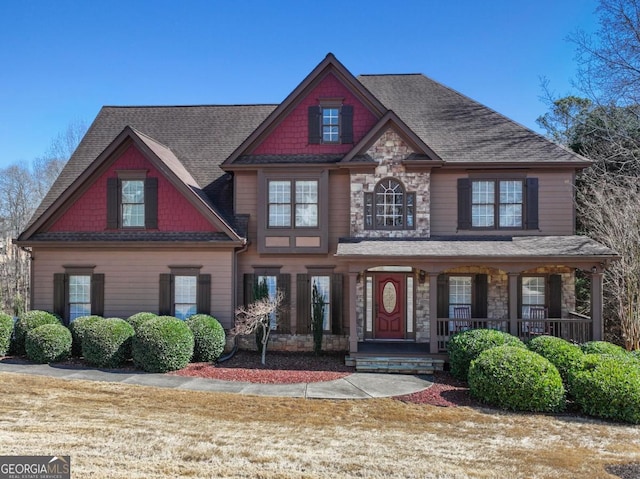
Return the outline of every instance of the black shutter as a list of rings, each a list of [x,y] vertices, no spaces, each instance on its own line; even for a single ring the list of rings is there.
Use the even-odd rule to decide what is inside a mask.
[[[470,229],[472,225],[471,216],[471,181],[467,178],[459,178],[457,182],[458,210],[458,230],[465,230]]]
[[[472,318],[487,318],[488,314],[488,276],[485,274],[476,274],[474,280],[475,294],[472,313]]]
[[[197,313],[211,315],[211,274],[199,274],[197,280]]]
[[[557,274],[553,274],[549,276],[549,307],[548,314],[549,318],[562,318],[562,279],[561,275]]]
[[[437,318],[449,318],[449,283],[447,275],[442,274],[437,277]]]
[[[331,276],[331,321],[332,334],[343,334],[343,275],[339,273],[336,273]]]
[[[105,274],[93,274],[91,277],[91,314],[93,315],[104,316],[104,304],[105,300],[104,291]]]
[[[243,298],[244,306],[246,307],[254,301],[255,297],[255,289],[256,279],[255,274],[249,274],[244,274],[243,279]]]
[[[158,229],[158,179],[153,177],[145,178],[144,189],[145,213],[145,228],[150,229]]]
[[[172,307],[173,299],[172,288],[173,278],[171,274],[160,274],[159,302],[159,315],[172,315]]]
[[[119,182],[117,178],[107,178],[107,229],[118,229],[119,205]]]
[[[310,106],[308,109],[308,138],[309,144],[317,144],[321,143],[321,129],[320,120],[321,110],[319,106]]]
[[[310,287],[308,274],[297,274],[296,281],[296,305],[297,327],[297,334],[309,334],[311,331],[311,318]]]
[[[538,200],[539,196],[538,191],[538,178],[526,178],[526,220],[525,229],[539,229],[538,206]]]
[[[517,288],[517,318],[522,319],[523,314],[522,313],[523,306],[522,305],[522,277],[520,276],[518,277]],[[510,290],[509,292],[510,296],[512,293]]]
[[[62,318],[64,323],[68,325],[66,310],[68,293],[67,292],[68,276],[64,273],[54,273],[54,294],[53,313]]]
[[[283,294],[283,301],[277,313],[277,331],[281,333],[290,333],[291,329],[290,320],[290,311],[291,307],[290,302],[291,289],[290,285],[291,281],[291,274],[279,274],[277,277],[277,287]]]
[[[349,105],[343,105],[341,109],[341,144],[353,144],[353,106]]]

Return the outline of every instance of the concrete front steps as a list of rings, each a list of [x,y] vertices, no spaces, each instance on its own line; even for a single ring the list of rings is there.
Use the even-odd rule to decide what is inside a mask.
[[[444,366],[445,361],[441,359],[435,359],[430,357],[419,355],[374,355],[357,353],[349,356],[345,359],[346,366],[355,366],[357,372],[384,373],[390,373],[420,375],[428,375],[432,374],[436,371],[442,371]]]

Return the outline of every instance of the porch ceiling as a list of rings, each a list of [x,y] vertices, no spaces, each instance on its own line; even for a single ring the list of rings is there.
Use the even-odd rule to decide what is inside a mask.
[[[523,261],[555,261],[574,262],[597,261],[606,263],[618,258],[617,253],[587,236],[573,236],[533,236],[511,237],[436,237],[407,240],[389,239],[341,238],[338,245],[336,256],[340,258],[369,260],[375,258],[402,260],[418,259],[441,260],[469,260],[500,261],[510,260]]]

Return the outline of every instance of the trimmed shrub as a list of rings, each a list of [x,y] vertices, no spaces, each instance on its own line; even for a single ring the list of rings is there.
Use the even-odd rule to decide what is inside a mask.
[[[574,345],[563,339],[551,336],[539,336],[530,340],[527,345],[530,350],[539,354],[550,361],[558,369],[566,388],[568,371],[579,363],[584,354],[579,346]]]
[[[581,346],[582,351],[586,354],[597,354],[614,356],[621,357],[628,357],[628,352],[623,348],[619,346],[609,342],[603,341],[591,341],[583,344]]]
[[[8,353],[11,341],[12,334],[14,329],[14,321],[12,317],[4,313],[0,313],[0,357],[4,356]]]
[[[91,323],[85,330],[82,345],[83,355],[89,364],[99,367],[114,368],[120,367],[125,361],[131,357],[132,339],[135,334],[134,328],[130,324],[124,320],[119,318],[108,318]]]
[[[476,359],[483,351],[498,346],[505,345],[509,345],[526,349],[526,347],[522,341],[516,337],[502,331],[487,329],[476,329],[462,332],[453,336],[449,341],[447,346],[449,355],[451,374],[457,378],[466,381],[470,364],[472,360]]]
[[[631,350],[631,355],[634,357],[638,360],[640,360],[640,349],[632,351]]]
[[[72,349],[72,354],[74,357],[78,357],[82,356],[82,342],[87,328],[93,324],[104,319],[100,316],[92,315],[90,316],[85,316],[79,317],[70,323],[69,328],[71,332],[73,340]]]
[[[151,319],[158,317],[159,316],[155,314],[150,312],[139,312],[127,318],[126,321],[137,331],[138,326],[143,323]]]
[[[220,356],[224,350],[226,339],[224,330],[218,320],[211,316],[202,314],[197,314],[188,318],[186,322],[194,337],[194,361],[212,362],[216,361]]]
[[[523,348],[506,345],[492,348],[481,353],[471,364],[468,377],[471,395],[483,402],[500,408],[517,411],[548,412],[561,411],[565,405],[565,390],[558,370],[551,362],[538,354]]]
[[[22,314],[16,322],[14,332],[14,350],[16,354],[25,354],[25,344],[26,334],[31,330],[46,324],[61,324],[60,320],[57,316],[45,311],[33,310]]]
[[[139,325],[133,340],[133,359],[136,366],[150,372],[165,372],[184,368],[189,362],[194,352],[194,338],[193,334],[185,322],[170,316],[160,316],[149,320]]]
[[[71,332],[64,326],[58,323],[51,323],[42,325],[32,329],[27,332],[25,338],[25,346],[27,357],[32,361],[39,363],[46,363],[59,362],[68,358],[71,354],[72,340]]]
[[[569,372],[569,384],[576,402],[584,413],[593,416],[636,424],[640,424],[640,366],[637,361],[631,358],[598,354],[589,354],[584,356],[580,363]]]

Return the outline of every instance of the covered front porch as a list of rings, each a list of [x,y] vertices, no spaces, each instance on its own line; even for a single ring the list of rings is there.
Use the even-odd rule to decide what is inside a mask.
[[[446,345],[452,335],[467,329],[490,328],[502,330],[526,340],[539,334],[550,334],[576,343],[603,339],[602,295],[603,275],[607,266],[616,256],[611,250],[585,237],[572,236],[568,237],[529,237],[490,239],[465,239],[385,240],[355,239],[341,240],[336,257],[346,262],[349,275],[349,348],[351,354],[371,354],[367,351],[411,351],[419,347],[423,354],[435,356],[446,353]],[[582,270],[590,279],[590,311],[586,314],[576,313],[575,279],[577,270]]]

